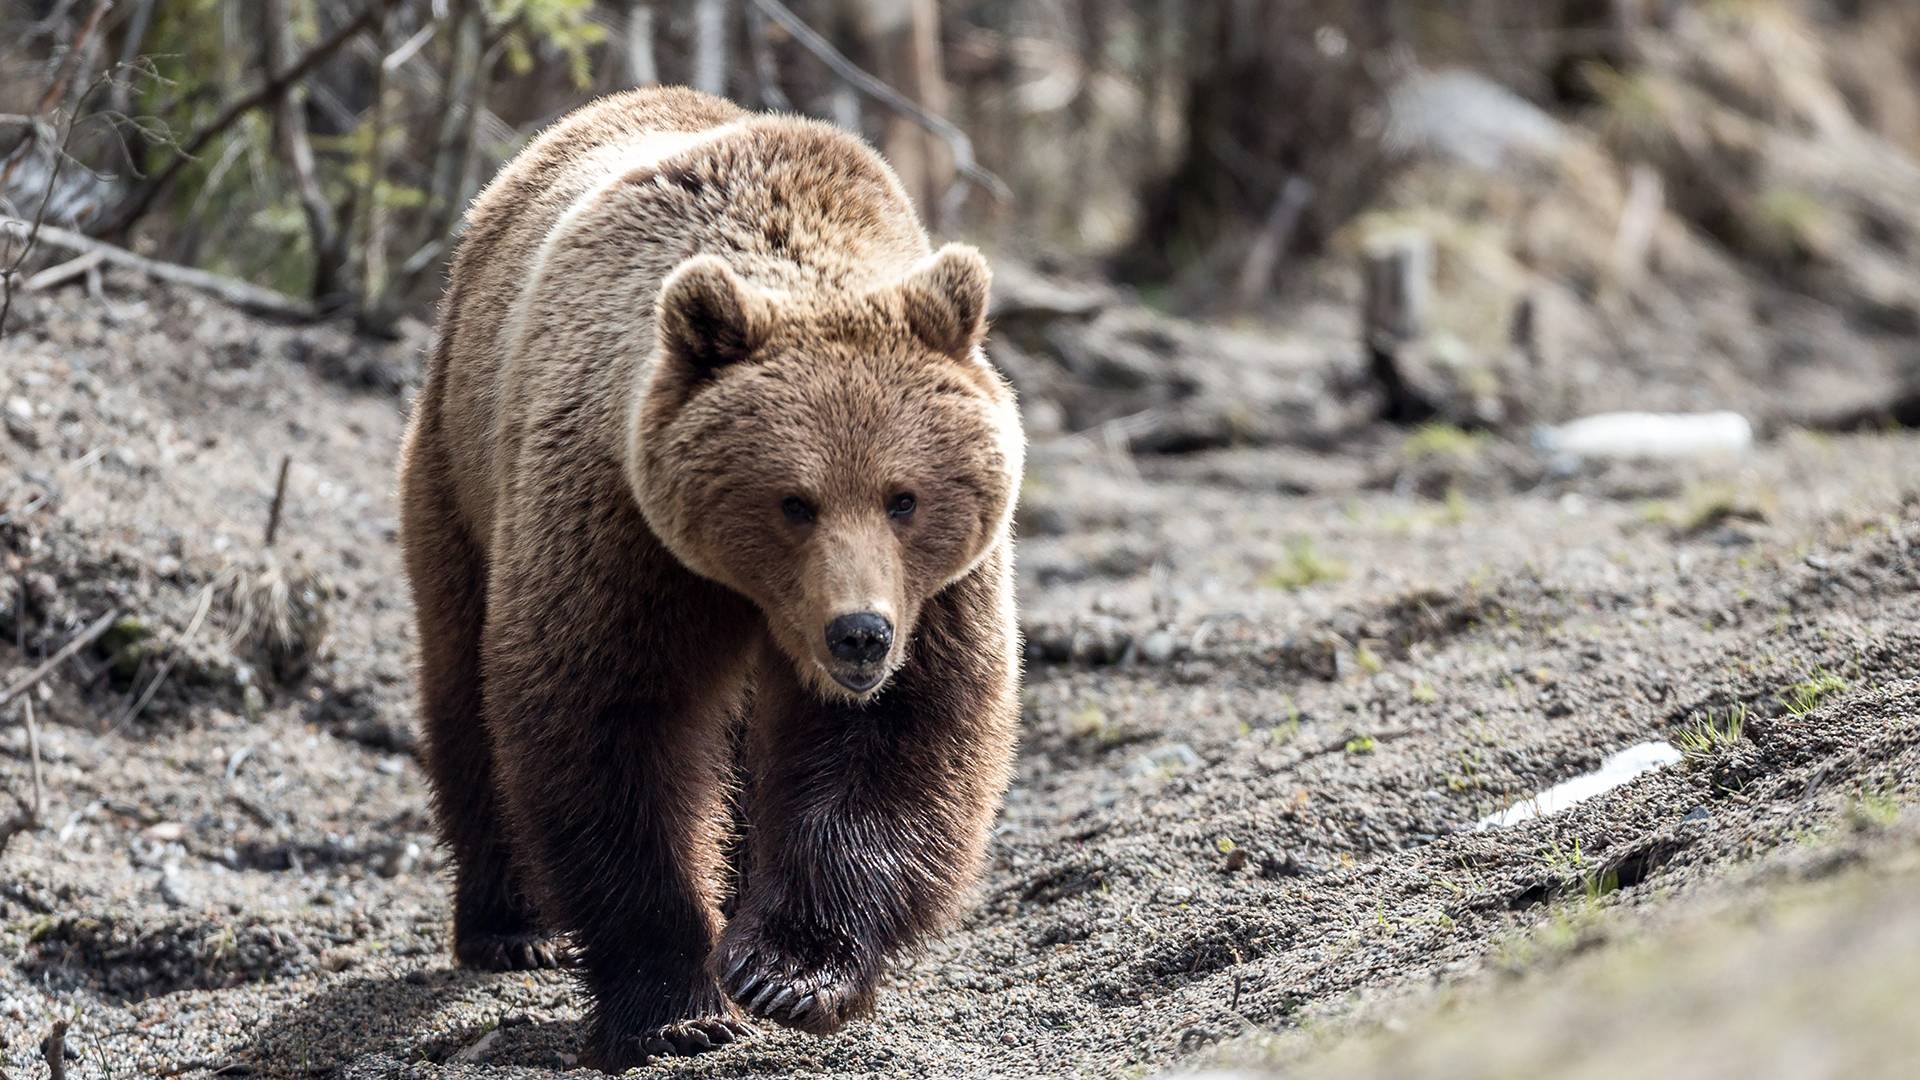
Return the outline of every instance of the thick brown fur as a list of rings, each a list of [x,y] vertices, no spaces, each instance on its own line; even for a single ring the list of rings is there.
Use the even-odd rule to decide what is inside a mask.
[[[604,98],[561,121],[509,164],[472,207],[404,451],[400,480],[404,544],[418,612],[423,743],[441,829],[456,861],[454,950],[462,964],[496,969],[554,964],[553,934],[571,940],[593,1005],[588,1060],[608,1069],[707,1048],[743,1035],[742,1013],[824,1034],[868,1008],[888,959],[950,918],[974,876],[1007,780],[1016,728],[1018,683],[1010,524],[1023,447],[1010,389],[981,356],[988,270],[971,248],[932,250],[892,172],[858,139],[810,120],[753,115],[690,90],[656,89]],[[885,655],[850,673],[825,627],[847,612],[876,613],[894,627]],[[738,883],[723,856],[737,835]],[[735,743],[747,779],[734,791]]]

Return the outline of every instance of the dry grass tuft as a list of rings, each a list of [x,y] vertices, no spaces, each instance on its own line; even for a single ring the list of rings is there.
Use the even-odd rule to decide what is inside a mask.
[[[331,580],[298,559],[287,560],[268,552],[258,565],[235,564],[223,571],[216,584],[230,648],[237,655],[268,673],[277,683],[290,684],[305,676],[324,649],[330,628],[329,605],[337,594]]]

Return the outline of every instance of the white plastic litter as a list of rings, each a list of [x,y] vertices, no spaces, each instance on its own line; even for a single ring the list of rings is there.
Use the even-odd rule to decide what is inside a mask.
[[[1626,412],[1598,414],[1535,432],[1535,445],[1548,454],[1578,458],[1639,459],[1669,459],[1745,452],[1753,443],[1753,426],[1747,418],[1730,410],[1693,414]]]
[[[1608,756],[1598,769],[1555,785],[1500,812],[1481,819],[1477,826],[1482,829],[1503,827],[1554,813],[1622,785],[1643,774],[1681,760],[1681,752],[1667,742],[1647,742],[1632,746]]]

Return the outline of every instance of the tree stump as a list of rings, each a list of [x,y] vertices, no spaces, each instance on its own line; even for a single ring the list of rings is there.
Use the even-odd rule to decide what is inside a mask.
[[[1399,424],[1427,421],[1440,412],[1438,404],[1411,384],[1402,370],[1401,354],[1424,336],[1432,296],[1433,248],[1431,238],[1418,230],[1402,230],[1371,237],[1363,247],[1363,341],[1367,350],[1371,373],[1384,395],[1382,419]]]

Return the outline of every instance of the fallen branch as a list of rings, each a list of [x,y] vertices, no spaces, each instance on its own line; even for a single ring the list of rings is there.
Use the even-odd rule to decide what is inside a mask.
[[[137,271],[153,279],[202,291],[243,310],[262,315],[299,321],[313,321],[321,316],[315,304],[285,294],[196,268],[153,260],[106,241],[52,226],[40,225],[34,233],[36,243],[46,245],[81,254],[99,252],[105,262]],[[0,229],[15,227],[34,228],[34,223],[0,215]]]
[[[23,284],[24,291],[32,292],[54,287],[83,276],[100,265],[106,256],[98,250],[89,252],[45,270],[27,279]]]
[[[114,608],[91,624],[27,675],[0,693],[0,708],[4,708],[20,695],[31,689],[67,660],[103,636],[122,615],[122,609]]]
[[[845,82],[881,104],[913,121],[947,143],[953,156],[956,174],[988,190],[997,200],[1005,201],[1011,197],[1011,190],[1001,178],[977,163],[970,138],[952,122],[929,111],[854,63],[779,0],[749,0],[753,5],[782,27]],[[964,186],[957,181],[943,198],[940,210],[943,218],[950,220],[965,195]]]
[[[150,181],[137,189],[103,232],[108,235],[123,236],[206,147],[247,114],[266,105],[275,103],[316,68],[369,27],[400,0],[376,0],[325,39],[314,46],[283,71],[274,73],[252,92],[238,99],[182,143],[178,154],[170,164]]]

